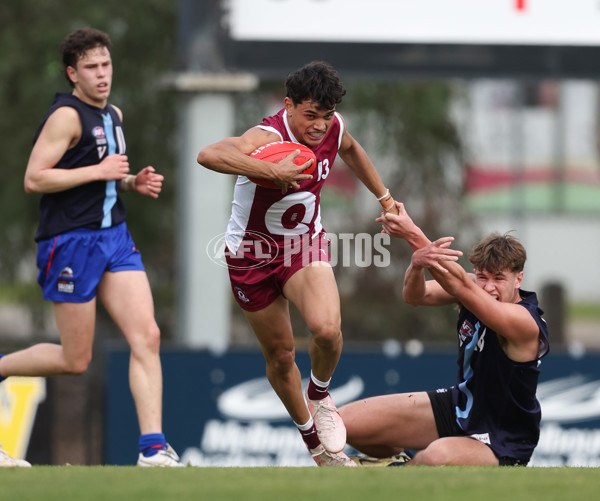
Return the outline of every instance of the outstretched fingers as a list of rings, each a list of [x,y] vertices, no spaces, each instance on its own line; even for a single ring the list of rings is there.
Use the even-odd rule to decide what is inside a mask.
[[[449,271],[441,264],[445,261],[457,261],[462,254],[462,251],[449,248],[455,237],[443,237],[438,239],[426,246],[414,252],[412,261],[415,266],[431,269],[435,269],[441,272],[447,273]]]
[[[454,237],[450,236],[438,239],[432,243],[432,246],[438,250],[434,255],[436,260],[434,263],[434,268],[447,274],[448,270],[440,263],[443,261],[456,261],[463,255],[462,251],[450,248],[450,245],[454,242]]]

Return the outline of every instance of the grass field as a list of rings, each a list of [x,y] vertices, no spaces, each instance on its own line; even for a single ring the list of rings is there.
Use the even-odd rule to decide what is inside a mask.
[[[373,500],[422,501],[426,500],[447,501],[507,501],[536,500],[586,501],[600,498],[600,471],[592,468],[566,468],[414,467],[343,469],[339,468],[217,468],[143,469],[132,467],[36,466],[31,469],[0,469],[0,500],[29,501],[65,501],[168,500],[307,501],[318,500],[369,501]]]

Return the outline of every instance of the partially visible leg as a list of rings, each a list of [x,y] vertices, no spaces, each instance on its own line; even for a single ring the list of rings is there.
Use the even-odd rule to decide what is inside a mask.
[[[439,437],[430,399],[426,392],[417,392],[379,396],[359,400],[346,405],[339,409],[348,431],[348,443],[363,453],[380,458],[392,456],[406,449],[414,449],[419,451],[407,465],[498,465],[498,460],[488,446],[470,437]]]
[[[376,457],[387,457],[392,456],[406,449],[423,449],[438,438],[437,430],[430,401],[426,392],[408,393],[378,396],[359,400],[342,406],[339,410],[347,429],[348,443],[358,450],[368,455]]]
[[[329,393],[329,383],[341,355],[342,345],[341,320],[339,295],[331,266],[326,262],[315,261],[294,273],[284,286],[284,293],[297,307],[304,319],[311,334],[309,353],[311,360],[311,377],[307,389],[307,402],[309,410],[315,422],[321,443],[330,453],[340,453],[346,445],[346,431],[342,420]]]
[[[499,466],[498,459],[487,445],[470,437],[445,437],[434,441],[426,448],[418,452],[408,464],[417,465],[442,466],[462,465],[463,466]]]
[[[129,379],[132,395],[136,406],[141,434],[162,433],[162,371],[159,355],[160,333],[154,317],[154,306],[149,283],[145,271],[135,271],[107,272],[103,276],[98,288],[98,295],[112,318],[124,334],[131,349]]]
[[[86,303],[75,303],[57,302],[53,304],[56,321],[62,344],[40,343],[19,351],[7,354],[0,358],[0,374],[3,378],[10,376],[30,376],[77,375],[85,372],[91,360],[94,334],[96,301],[94,299]]]
[[[298,427],[308,448],[316,463],[320,466],[355,466],[353,462],[342,454],[331,453],[323,448],[316,434],[316,430],[302,393],[301,374],[295,362],[295,351],[293,335],[289,313],[289,305],[286,299],[280,296],[264,309],[254,312],[244,312],[260,343],[266,362],[267,377],[274,390],[286,408],[289,414]]]
[[[162,371],[159,353],[160,339],[160,332],[154,317],[154,304],[146,272],[138,270],[130,271],[108,272],[104,274],[98,289],[98,294],[112,318],[123,332],[131,349],[129,372],[129,382],[137,413],[140,429],[140,454],[138,458],[138,466],[159,467],[184,467],[175,451],[167,443],[162,430]]]
[[[302,394],[301,375],[295,361],[295,349],[292,328],[289,313],[289,305],[286,299],[280,296],[270,304],[261,310],[253,312],[244,311],[245,315],[259,342],[266,361],[266,376],[291,417],[297,423],[305,423],[310,417]]]
[[[341,329],[340,299],[332,268],[329,263],[317,261],[297,271],[286,283],[284,287],[284,294],[298,309],[306,323],[311,335],[309,346],[309,353],[311,360],[311,369],[316,378],[322,381],[328,381],[332,376],[341,354],[343,343]]]

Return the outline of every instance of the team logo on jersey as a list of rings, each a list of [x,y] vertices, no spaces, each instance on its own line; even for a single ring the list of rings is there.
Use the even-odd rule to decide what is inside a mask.
[[[74,290],[74,277],[73,270],[69,267],[65,267],[60,271],[57,283],[57,288],[58,292],[73,294]]]
[[[104,128],[100,126],[95,126],[92,130],[92,134],[96,141],[97,150],[99,159],[103,158],[107,151],[107,141]]]
[[[472,337],[475,331],[473,325],[467,320],[465,320],[461,326],[461,327],[458,334],[459,338],[460,346],[464,345],[463,344],[467,339]]]
[[[104,127],[97,126],[92,129],[92,134],[95,138],[99,139],[100,138],[104,138],[105,136],[105,132],[103,128]]]
[[[474,328],[468,320],[465,320],[462,325],[460,330],[460,334],[466,337],[468,336],[472,336],[474,332]]]

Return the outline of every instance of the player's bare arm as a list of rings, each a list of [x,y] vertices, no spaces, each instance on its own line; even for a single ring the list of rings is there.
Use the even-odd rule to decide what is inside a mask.
[[[352,137],[345,127],[338,153],[340,157],[353,172],[356,176],[369,190],[378,199],[386,195],[387,190],[374,165],[361,144]]]
[[[435,268],[443,273],[449,273],[439,262],[444,261],[456,261],[462,255],[461,251],[448,248],[455,238],[451,237],[443,237],[414,252],[411,261],[410,265],[405,274],[403,293],[404,300],[409,304],[416,306],[420,305],[437,306],[455,303],[457,299],[446,291],[436,280],[425,280],[425,269]]]
[[[434,269],[430,270],[433,277],[444,289],[478,317],[482,322],[497,333],[504,350],[509,358],[518,362],[530,361],[537,357],[539,345],[539,328],[531,315],[524,306],[516,304],[519,300],[518,289],[520,285],[520,279],[516,278],[511,286],[515,288],[515,301],[502,301],[485,291],[481,286],[474,282],[472,276],[468,273],[457,263],[445,261],[441,264],[447,269],[449,273],[443,273]],[[515,275],[506,272],[506,276]]]
[[[353,138],[347,130],[344,130],[340,148],[338,152],[340,157],[353,172],[360,181],[378,198],[386,193],[386,188],[378,173],[363,147]]]
[[[295,152],[277,164],[275,164],[254,158],[248,155],[262,145],[282,140],[277,134],[255,127],[238,137],[230,137],[206,147],[201,150],[197,158],[198,163],[209,169],[222,173],[228,174],[241,175],[263,179],[269,179],[285,189],[289,187],[298,188],[300,180],[311,179],[312,175],[300,174],[310,164],[295,165],[293,159],[299,154]]]
[[[354,139],[344,126],[344,130],[340,147],[338,153],[340,157],[353,172],[356,176],[380,202],[385,212],[390,211],[396,213],[396,207],[394,201],[379,175],[379,174],[368,155],[360,143]],[[337,115],[342,119],[341,115]]]
[[[72,169],[53,169],[60,160],[67,150],[75,146],[81,136],[81,124],[76,110],[67,106],[57,109],[47,120],[32,150],[28,163],[25,175],[25,192],[30,193],[53,193],[63,191],[80,185],[99,180],[116,180],[125,178],[130,169],[126,155],[111,155],[103,159],[100,164]]]
[[[397,215],[389,212],[376,219],[376,221],[382,223],[383,231],[394,237],[405,239],[414,251],[432,243],[423,232],[412,220],[405,210],[403,203],[395,201],[397,209]]]

